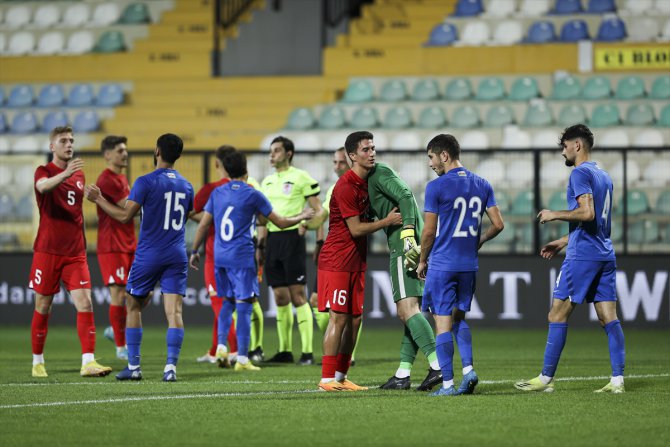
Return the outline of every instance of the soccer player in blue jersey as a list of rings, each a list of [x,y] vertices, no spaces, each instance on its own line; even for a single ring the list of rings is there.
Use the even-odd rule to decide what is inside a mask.
[[[238,344],[238,355],[234,370],[261,370],[248,359],[248,353],[251,331],[251,318],[253,303],[259,295],[259,288],[253,239],[254,223],[257,215],[264,216],[279,228],[285,228],[295,225],[304,219],[310,219],[315,212],[310,208],[295,216],[286,218],[275,213],[269,201],[261,192],[247,184],[247,167],[245,154],[237,151],[225,154],[222,165],[230,177],[231,181],[214,189],[206,205],[194,239],[189,264],[196,269],[199,261],[199,247],[206,238],[210,225],[214,222],[215,228],[214,261],[217,291],[218,296],[225,297],[219,316],[218,336],[220,345],[224,343],[231,325],[233,311],[237,310],[236,332]]]
[[[613,186],[610,176],[590,159],[594,140],[593,134],[587,126],[578,124],[565,129],[559,141],[566,166],[573,167],[567,187],[567,201],[569,210],[557,211],[542,209],[537,217],[541,224],[557,220],[569,222],[569,234],[544,246],[539,254],[549,260],[567,246],[566,256],[554,286],[552,305],[548,316],[549,326],[543,369],[539,377],[515,383],[515,388],[524,391],[541,391],[550,392],[554,390],[554,377],[567,336],[568,320],[576,305],[585,302],[593,303],[599,320],[608,338],[612,376],[609,383],[595,392],[624,393],[625,344],[623,331],[616,310],[616,260],[610,236]]]
[[[497,236],[505,228],[501,213],[496,204],[493,190],[488,181],[465,169],[460,161],[460,145],[452,135],[440,134],[432,139],[427,146],[430,167],[439,177],[426,185],[424,226],[421,237],[422,246],[417,269],[418,276],[426,281],[422,306],[424,311],[428,310],[433,314],[436,325],[436,351],[442,374],[443,386],[432,394],[432,396],[472,394],[479,378],[473,368],[472,341],[470,329],[465,320],[465,314],[470,308],[475,289],[478,266],[478,250],[485,242]],[[456,339],[463,366],[463,379],[458,389],[454,388],[453,367],[454,341],[452,337]],[[492,225],[482,234],[481,229],[481,219],[485,212]]]
[[[182,139],[175,134],[164,134],[158,138],[154,156],[155,171],[137,178],[123,209],[105,200],[95,185],[88,186],[86,192],[87,197],[115,219],[124,223],[130,221],[141,208],[142,218],[138,245],[128,278],[126,291],[129,296],[126,300],[127,304],[126,340],[128,351],[128,366],[115,376],[119,380],[142,380],[142,373],[140,367],[140,348],[142,337],[141,313],[150,300],[149,296],[156,283],[160,283],[168,324],[167,337],[167,359],[162,381],[176,382],[176,367],[184,336],[182,313],[182,302],[186,289],[188,262],[184,237],[185,229],[184,223],[193,206],[194,191],[192,185],[174,169],[175,162],[181,155],[183,148]]]

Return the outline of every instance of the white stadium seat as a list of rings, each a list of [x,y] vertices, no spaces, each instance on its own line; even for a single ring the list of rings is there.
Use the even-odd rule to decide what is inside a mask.
[[[488,42],[490,38],[490,29],[486,22],[477,20],[473,20],[466,23],[462,31],[461,39],[457,42],[459,45],[470,46],[478,46]]]
[[[549,148],[553,148],[557,147],[558,139],[556,132],[553,130],[543,130],[534,134],[532,138],[532,147],[538,149]]]
[[[316,151],[322,149],[322,143],[320,137],[315,133],[302,133],[293,139],[296,151]]]
[[[107,26],[118,21],[121,13],[119,6],[115,3],[107,2],[98,5],[93,12],[92,21],[95,26]]]
[[[661,147],[665,146],[663,135],[660,130],[651,128],[652,129],[646,129],[636,135],[633,141],[633,146],[636,147],[644,148]]]
[[[533,180],[534,175],[533,162],[531,159],[517,159],[508,165],[506,173],[506,180],[509,185],[513,187],[520,188],[530,186]]]
[[[74,33],[70,35],[67,42],[66,53],[71,54],[81,54],[86,53],[91,51],[95,44],[95,39],[93,34],[90,31],[82,30]]]
[[[35,53],[45,55],[55,54],[59,53],[63,51],[65,46],[65,38],[62,32],[56,31],[52,31],[44,34],[40,37]]]
[[[5,153],[9,152],[10,148],[10,144],[8,139],[0,136],[0,153]]]
[[[515,4],[516,0],[490,0],[487,8],[486,9],[486,15],[494,17],[503,17],[511,15],[515,12]]]
[[[508,20],[506,21],[501,21],[496,27],[493,34],[492,43],[502,45],[512,45],[521,42],[523,38],[523,27],[519,21]]]
[[[62,19],[63,26],[70,28],[74,28],[84,26],[89,20],[91,14],[89,5],[85,3],[76,3],[68,7],[63,14]]]
[[[622,129],[611,129],[609,130],[603,131],[601,137],[595,141],[595,145],[605,148],[618,147],[630,147],[630,141],[628,135],[626,131]]]
[[[645,169],[643,175],[643,179],[650,184],[654,186],[665,186],[670,183],[670,160],[664,159],[659,159],[651,162]]]
[[[35,47],[35,39],[34,35],[30,32],[26,31],[22,31],[14,34],[10,37],[7,47],[6,54],[11,55],[23,55],[32,52]]]
[[[391,138],[390,144],[388,149],[395,150],[417,150],[422,148],[422,141],[420,136],[416,132],[406,131],[397,134]],[[387,149],[381,147],[377,145],[376,140],[375,142],[376,146],[382,150]]]
[[[508,126],[503,129],[503,138],[501,144],[501,148],[506,149],[527,148],[531,148],[531,137],[529,133],[525,131],[521,130],[515,126]]]
[[[487,134],[483,131],[477,130],[466,131],[461,137],[460,140],[460,146],[464,149],[468,150],[475,149],[473,150],[488,149],[490,146],[489,139]]]
[[[31,10],[28,6],[22,5],[15,5],[10,7],[6,10],[4,24],[5,22],[5,26],[12,28],[17,28],[25,26],[31,21]]]
[[[646,17],[636,18],[629,20],[629,24],[627,28],[628,36],[628,40],[633,41],[646,42],[656,40],[659,36],[660,33],[658,21],[654,18]]]
[[[548,12],[551,6],[550,0],[523,0],[519,9],[519,15],[527,17],[539,17],[544,15]]]
[[[488,180],[494,187],[502,185],[504,182],[506,174],[505,166],[503,161],[497,158],[488,158],[480,162],[476,170],[477,173]]]
[[[670,3],[666,0],[656,0],[654,7],[654,10],[664,16],[670,15]]]
[[[629,186],[637,184],[639,182],[641,175],[641,171],[638,164],[635,160],[628,159],[627,164],[627,179]],[[623,160],[619,159],[608,171],[612,179],[614,186],[616,187],[623,184]]]
[[[649,10],[653,9],[653,0],[625,0],[621,9],[621,11],[632,15],[643,15]]]
[[[4,33],[0,33],[0,54],[2,54],[5,52],[6,44],[6,37]]]
[[[11,148],[14,153],[21,152],[30,152],[43,151],[48,148],[47,139],[40,139],[34,136],[27,136],[23,137],[20,137],[15,140]],[[18,182],[21,177],[17,174],[15,178]]]
[[[46,4],[40,6],[37,8],[33,17],[33,24],[40,28],[46,28],[51,27],[57,24],[60,20],[60,9],[57,5],[51,4]]]
[[[544,162],[540,170],[540,181],[543,187],[558,187],[566,184],[569,176],[570,170],[565,165],[565,161],[557,159]]]

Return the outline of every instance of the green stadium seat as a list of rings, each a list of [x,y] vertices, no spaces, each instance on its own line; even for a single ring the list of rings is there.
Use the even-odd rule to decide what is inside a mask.
[[[528,247],[532,246],[534,237],[534,229],[533,224],[527,223],[523,223],[521,224],[516,224],[515,227],[518,238],[517,241],[518,244],[524,247]]]
[[[519,193],[514,199],[510,213],[512,215],[535,215],[534,192],[531,190],[527,190]]]
[[[670,189],[662,191],[657,200],[655,209],[654,210],[655,212],[666,215],[670,215]]]
[[[342,108],[336,105],[332,105],[326,107],[322,110],[318,120],[318,127],[325,129],[338,129],[344,127],[346,124],[346,119],[345,114]]]
[[[103,33],[98,40],[98,41],[93,49],[93,52],[104,53],[112,53],[125,51],[126,47],[123,35],[120,31],[110,30]]]
[[[478,85],[476,94],[475,99],[487,101],[500,100],[505,98],[505,90],[503,81],[499,78],[495,77],[491,77],[482,79]]]
[[[509,194],[502,190],[498,190],[494,192],[496,203],[501,212],[505,213],[509,211],[511,206],[511,200]]]
[[[566,193],[563,191],[555,191],[550,197],[547,207],[552,210],[567,210],[568,206],[566,197]]]
[[[504,228],[502,232],[498,234],[495,238],[487,242],[486,245],[490,244],[498,246],[504,245],[505,246],[511,245],[514,241],[515,237],[515,232],[514,225],[507,223]],[[484,232],[486,228],[482,228],[482,235]]]
[[[403,106],[393,107],[389,108],[384,116],[383,125],[385,128],[396,129],[403,129],[413,126],[413,121],[412,116],[410,111],[407,107]]]
[[[587,114],[585,109],[582,105],[578,104],[570,104],[562,107],[557,120],[557,124],[562,127],[567,127],[574,124],[583,123],[587,123]]]
[[[641,220],[629,225],[628,238],[628,243],[638,244],[653,243],[658,241],[659,235],[659,227],[657,222],[652,220]]]
[[[291,112],[287,121],[286,128],[292,130],[304,130],[314,128],[316,120],[312,111],[308,108],[297,108]]]
[[[649,201],[647,195],[644,190],[636,189],[629,189],[627,192],[627,197],[628,215],[636,215],[646,213],[649,209]],[[616,214],[622,214],[624,210],[623,203],[623,196],[619,200],[618,206],[616,210]]]
[[[359,103],[368,102],[374,100],[374,92],[372,84],[366,80],[355,80],[351,81],[342,99],[343,102],[350,103]]]
[[[414,87],[412,92],[411,99],[415,101],[431,101],[438,100],[440,96],[439,87],[436,81],[431,78],[426,79],[422,79],[416,83]]]
[[[124,24],[137,24],[150,23],[151,19],[149,11],[147,5],[144,3],[130,3],[124,10],[119,19],[119,23]]]
[[[446,116],[444,112],[441,107],[435,106],[430,106],[421,110],[418,121],[418,127],[423,128],[437,129],[445,126],[447,122]]]
[[[461,78],[457,78],[448,82],[446,86],[445,93],[445,97],[447,100],[458,101],[466,100],[472,98],[473,94],[473,90],[472,85],[469,79]]]
[[[597,128],[617,126],[621,123],[619,110],[616,104],[600,104],[593,109],[589,124],[593,127]]]
[[[351,125],[358,128],[375,128],[379,126],[379,117],[376,109],[368,106],[362,106],[354,111],[351,120]]]
[[[592,100],[601,99],[606,99],[611,97],[612,90],[611,85],[609,78],[602,76],[596,76],[588,79],[584,85],[582,94],[584,99]]]
[[[516,79],[512,85],[510,92],[509,99],[516,101],[527,101],[533,98],[541,96],[539,90],[537,82],[534,78],[526,76]]]
[[[657,78],[656,78],[652,84],[650,94],[650,98],[660,100],[666,100],[670,99],[670,76],[662,76]]]
[[[542,102],[532,102],[527,108],[523,123],[524,126],[533,127],[544,127],[551,126],[554,122],[553,113],[546,103]]]
[[[568,76],[557,80],[554,84],[552,94],[552,98],[558,100],[571,100],[579,98],[582,92],[580,83],[578,79],[572,76]]]
[[[651,105],[647,104],[636,104],[628,107],[624,124],[631,126],[650,126],[654,124],[655,120],[654,111]]]
[[[498,105],[490,108],[487,113],[484,122],[484,126],[487,127],[500,128],[514,123],[515,119],[513,111],[510,106],[504,105]]]
[[[395,79],[387,81],[382,85],[380,95],[380,100],[387,102],[393,102],[402,101],[406,100],[408,95],[406,86],[404,81]]]
[[[618,243],[622,241],[623,237],[623,226],[621,221],[612,219],[611,226],[611,231],[610,238],[613,243]]]
[[[669,104],[665,106],[664,106],[661,111],[660,113],[658,122],[658,126],[663,127],[670,127],[670,104]]]
[[[453,113],[451,121],[451,125],[456,128],[470,128],[479,127],[481,121],[478,110],[474,107],[469,105],[462,105],[457,108]]]
[[[617,84],[615,95],[615,99],[620,99],[627,100],[641,98],[645,96],[645,89],[644,82],[639,76],[629,76],[621,79]]]

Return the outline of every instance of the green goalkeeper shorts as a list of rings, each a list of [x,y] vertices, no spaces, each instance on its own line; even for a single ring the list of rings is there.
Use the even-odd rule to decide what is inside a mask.
[[[392,250],[390,254],[390,266],[389,271],[391,279],[392,288],[394,303],[404,298],[411,297],[416,297],[421,298],[423,294],[423,282],[417,278],[416,271],[408,271],[404,264],[404,256],[401,250]]]

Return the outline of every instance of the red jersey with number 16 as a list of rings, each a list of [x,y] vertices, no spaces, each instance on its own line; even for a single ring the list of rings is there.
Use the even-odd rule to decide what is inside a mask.
[[[134,223],[132,220],[125,224],[119,222],[111,217],[98,206],[97,208],[98,222],[98,232],[97,253],[134,253],[137,242],[136,240]],[[130,190],[127,178],[122,174],[118,174],[109,169],[105,169],[98,178],[96,184],[100,189],[104,198],[109,202],[115,204],[128,197]]]
[[[42,194],[35,188],[36,199],[40,215],[39,229],[33,247],[34,251],[64,256],[70,256],[85,255],[86,246],[83,229],[83,220],[82,207],[85,178],[81,170],[75,173],[48,193]],[[64,171],[52,162],[44,166],[39,166],[35,172],[34,183],[43,178],[50,178]]]
[[[318,266],[319,270],[341,272],[358,272],[366,270],[367,236],[353,238],[346,223],[348,217],[359,216],[362,222],[369,221],[366,216],[369,208],[369,200],[367,186],[367,182],[356,174],[353,170],[349,170],[339,179],[334,188],[330,202],[330,211],[328,235],[319,255]]]

